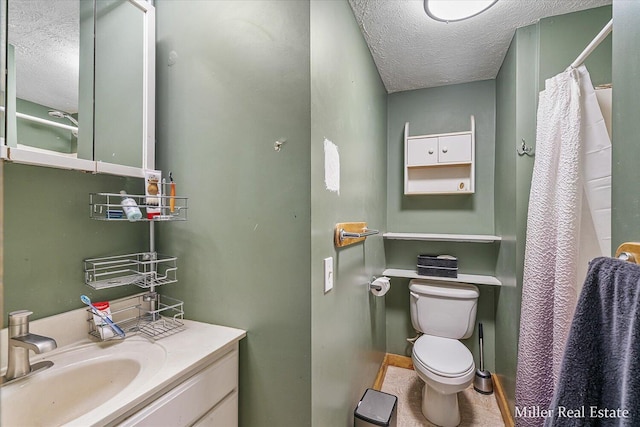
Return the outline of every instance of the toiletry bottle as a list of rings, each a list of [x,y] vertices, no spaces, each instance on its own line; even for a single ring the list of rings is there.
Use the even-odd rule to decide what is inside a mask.
[[[119,191],[122,196],[122,208],[129,221],[134,221],[142,219],[142,214],[136,202],[133,198],[127,197],[126,191]]]
[[[97,331],[100,335],[101,339],[105,340],[114,337],[114,333],[110,326],[97,314],[93,312],[93,317],[94,325]],[[107,317],[113,321],[110,308],[110,304],[107,300],[102,302],[96,302],[92,304],[101,312],[102,316]]]

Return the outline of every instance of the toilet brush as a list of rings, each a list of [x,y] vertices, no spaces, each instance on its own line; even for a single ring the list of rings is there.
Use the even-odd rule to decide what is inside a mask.
[[[479,323],[479,336],[480,358],[480,368],[476,370],[474,381],[474,389],[478,392],[482,394],[489,394],[493,393],[493,386],[491,374],[488,370],[484,370],[483,331],[482,323]]]

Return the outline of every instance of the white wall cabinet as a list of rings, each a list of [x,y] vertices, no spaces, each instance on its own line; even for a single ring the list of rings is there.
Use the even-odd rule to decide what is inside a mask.
[[[409,122],[405,123],[404,136],[404,150],[405,154],[404,167],[404,191],[405,195],[446,194],[466,194],[475,192],[475,123],[474,116],[471,116],[470,130],[443,134],[409,136]]]

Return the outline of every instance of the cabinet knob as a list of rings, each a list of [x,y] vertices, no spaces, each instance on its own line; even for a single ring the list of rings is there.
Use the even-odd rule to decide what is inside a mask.
[[[443,153],[447,153],[448,152],[448,148],[447,147],[443,147],[442,150]]]
[[[433,154],[434,152],[434,150],[433,149],[429,149],[428,152],[428,154]]]

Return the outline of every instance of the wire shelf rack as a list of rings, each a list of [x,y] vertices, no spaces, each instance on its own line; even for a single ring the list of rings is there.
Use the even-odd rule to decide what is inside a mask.
[[[113,304],[111,308],[111,315],[114,323],[124,331],[126,336],[134,334],[140,334],[155,340],[177,333],[184,330],[184,305],[182,301],[152,292],[123,299]],[[88,312],[89,335],[100,341],[106,341],[123,338],[116,335],[105,338],[100,334],[100,328],[109,327],[95,323],[93,312],[89,307]]]
[[[126,285],[134,285],[145,288],[177,282],[177,257],[166,256],[152,252],[142,252],[129,254],[88,259],[84,260],[85,284],[97,290]]]
[[[141,210],[142,218],[131,222],[144,221],[148,222],[151,221],[157,222],[170,221],[183,221],[187,220],[188,203],[188,198],[179,196],[149,196],[143,195],[127,194],[126,197],[133,199]],[[90,218],[95,220],[112,221],[129,221],[122,211],[122,199],[123,195],[118,193],[90,193]],[[150,209],[155,210],[154,214],[150,213]]]

